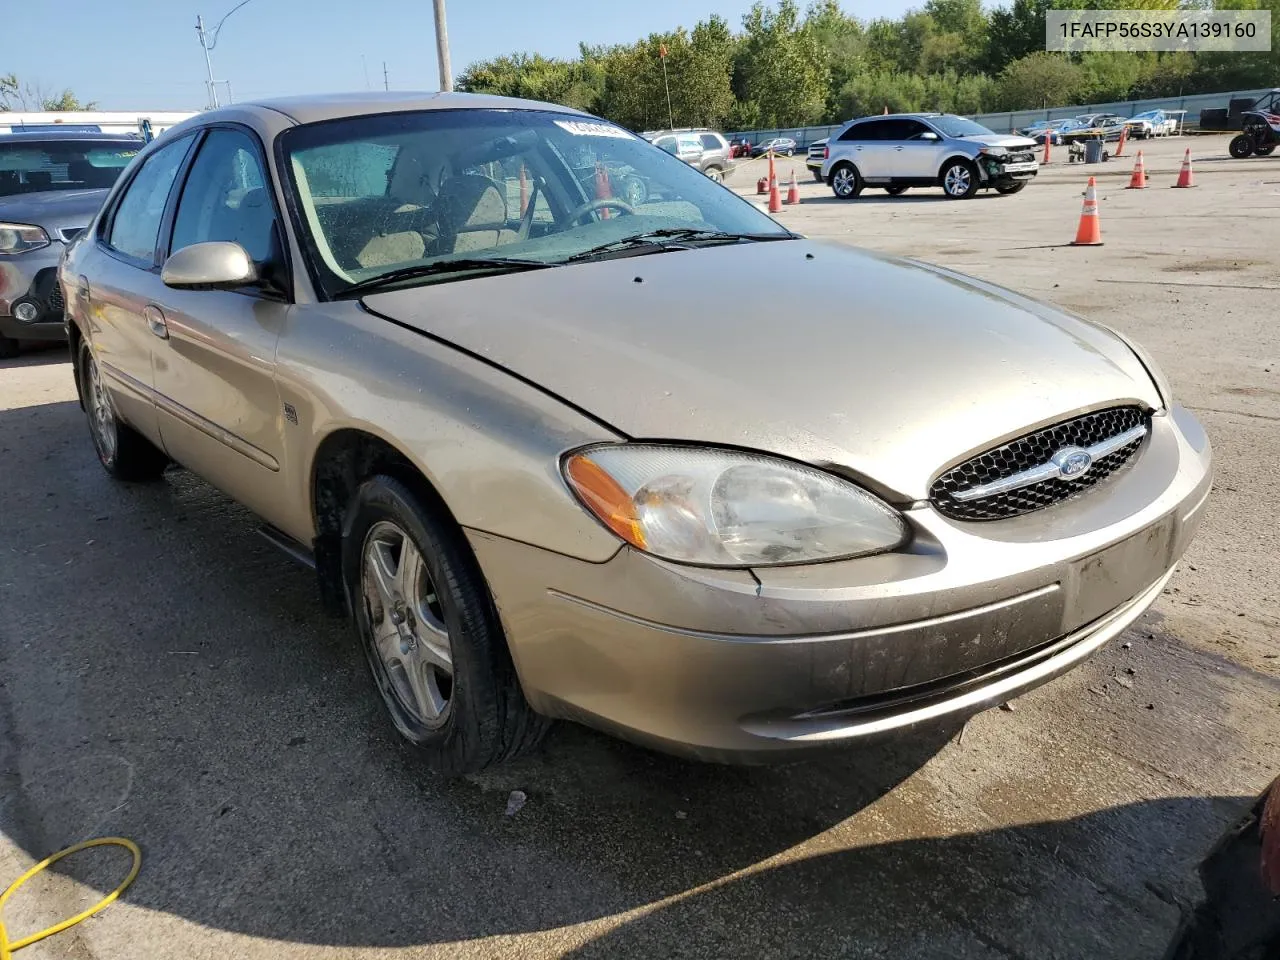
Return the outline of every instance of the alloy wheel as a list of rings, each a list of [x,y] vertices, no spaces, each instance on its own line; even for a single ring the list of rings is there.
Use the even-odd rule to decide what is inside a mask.
[[[949,195],[957,197],[963,196],[970,190],[972,174],[966,167],[960,164],[955,164],[948,169],[944,178],[944,189]]]
[[[110,462],[115,454],[117,446],[117,430],[116,419],[109,396],[103,384],[98,365],[90,352],[86,350],[89,396],[90,427],[98,447],[101,459],[105,462]]]
[[[362,553],[361,583],[372,636],[369,641],[384,670],[387,682],[404,711],[426,727],[437,728],[445,723],[451,710],[454,674],[451,639],[445,622],[441,596],[416,544],[397,523],[381,520],[368,531]]]

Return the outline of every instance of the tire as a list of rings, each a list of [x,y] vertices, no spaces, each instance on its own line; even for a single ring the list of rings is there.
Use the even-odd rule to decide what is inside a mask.
[[[892,185],[884,188],[886,193],[890,196],[898,196],[906,192],[910,187],[903,185]]]
[[[997,192],[1003,195],[1012,195],[1017,193],[1026,187],[1028,181],[1015,181],[1017,182],[996,184],[994,188]]]
[[[945,196],[949,199],[968,199],[975,195],[980,185],[978,172],[971,162],[957,159],[950,162],[944,166],[940,176],[940,183],[943,188]]]
[[[0,359],[9,359],[17,357],[20,351],[20,342],[16,339],[0,335]]]
[[[812,170],[814,180],[819,183],[823,183],[823,178],[820,170]]]
[[[830,177],[830,183],[835,196],[840,199],[851,199],[857,197],[863,190],[863,182],[857,170],[851,163],[841,163],[832,169]]]
[[[1229,152],[1230,156],[1236,159],[1243,159],[1248,157],[1254,152],[1254,143],[1252,138],[1248,135],[1243,133],[1233,137],[1229,144]]]
[[[627,176],[622,183],[622,193],[627,203],[634,207],[642,206],[648,200],[648,189],[643,180],[635,176]]]
[[[119,420],[89,346],[86,342],[80,349],[80,373],[86,414],[95,450],[104,469],[115,479],[127,482],[149,482],[160,478],[169,462],[168,457],[148,440],[127,424]]]
[[[1259,146],[1255,146],[1254,151],[1257,156],[1268,156],[1272,154],[1276,148],[1276,144],[1269,144],[1271,145]]]
[[[343,540],[343,577],[358,640],[389,718],[402,737],[419,749],[432,769],[451,775],[475,772],[528,751],[538,744],[551,724],[529,708],[520,686],[497,611],[481,569],[462,532],[442,504],[402,479],[379,474],[361,483],[346,511]]]
[[[703,171],[709,179],[716,183],[723,183],[723,174],[721,168],[714,166],[710,166]]]

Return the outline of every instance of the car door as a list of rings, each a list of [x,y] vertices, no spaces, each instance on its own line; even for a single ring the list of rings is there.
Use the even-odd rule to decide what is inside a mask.
[[[892,162],[894,178],[930,180],[936,179],[941,165],[943,151],[942,140],[939,134],[927,124],[919,120],[908,118],[898,119],[892,131],[894,138],[892,142],[893,152]]]
[[[892,165],[890,158],[893,152],[892,145],[885,141],[885,137],[893,133],[892,120],[886,119],[878,119],[860,123],[846,131],[841,140],[849,139],[853,141],[852,158],[863,178],[869,180],[882,180],[892,176]]]
[[[250,130],[222,125],[208,130],[188,171],[172,219],[169,253],[209,240],[240,243],[258,267],[260,276],[278,278],[275,283],[233,290],[165,289],[148,304],[159,316],[155,355],[155,384],[160,436],[169,455],[269,520],[280,513],[286,493],[282,473],[284,412],[275,385],[276,345],[291,308],[285,293],[287,270],[279,238],[283,236],[261,144]]]
[[[154,403],[153,354],[156,342],[148,326],[147,302],[160,290],[158,243],[163,219],[174,185],[195,137],[191,134],[159,148],[146,158],[121,191],[108,214],[101,222],[93,249],[82,262],[76,290],[81,316],[87,324],[88,338],[117,414],[151,441],[160,442]]]

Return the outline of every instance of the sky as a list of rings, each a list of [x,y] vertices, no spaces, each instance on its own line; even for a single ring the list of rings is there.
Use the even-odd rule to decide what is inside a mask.
[[[0,75],[11,73],[52,93],[67,88],[104,110],[196,110],[206,105],[206,69],[195,27],[198,12],[212,28],[239,0],[7,0],[0,30]],[[384,60],[391,90],[433,90],[439,87],[431,0],[252,0],[227,20],[211,54],[216,81],[230,80],[235,99],[382,87]],[[454,76],[474,61],[520,50],[567,58],[576,54],[578,42],[618,44],[720,14],[736,31],[752,0],[448,0],[448,28]],[[896,16],[924,0],[844,0],[843,9],[859,17]]]

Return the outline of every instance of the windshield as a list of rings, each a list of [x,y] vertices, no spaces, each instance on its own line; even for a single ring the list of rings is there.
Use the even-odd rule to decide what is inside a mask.
[[[140,142],[49,140],[34,138],[28,141],[0,143],[0,197],[47,191],[98,189],[111,187],[123,170],[144,145]]]
[[[329,298],[382,275],[413,273],[463,257],[529,261],[556,265],[600,247],[668,230],[789,237],[789,232],[748,203],[681,160],[615,125],[551,111],[456,109],[357,117],[293,128],[280,136],[285,169],[297,197],[299,227],[319,286]]]
[[[992,135],[993,131],[973,121],[957,116],[942,116],[929,119],[934,127],[945,136],[955,138]]]

